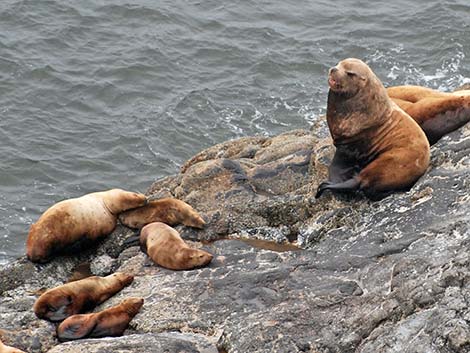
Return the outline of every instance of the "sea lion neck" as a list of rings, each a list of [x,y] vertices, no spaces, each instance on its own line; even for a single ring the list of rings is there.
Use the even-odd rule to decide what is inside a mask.
[[[361,137],[361,132],[376,127],[386,124],[387,121],[391,119],[392,105],[383,86],[372,81],[369,84],[354,95],[350,95],[329,90],[327,108],[327,121],[335,144],[355,141],[357,136]]]

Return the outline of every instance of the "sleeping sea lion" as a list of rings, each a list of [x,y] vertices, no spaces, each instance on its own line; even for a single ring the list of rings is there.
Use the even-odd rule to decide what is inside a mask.
[[[183,240],[175,229],[161,222],[153,222],[142,228],[140,236],[140,242],[142,250],[147,253],[150,258],[157,264],[163,267],[174,270],[187,270],[207,265],[211,262],[213,256],[207,252],[199,249],[190,248]]]
[[[92,337],[94,338],[112,336],[121,336],[126,329],[129,323],[139,311],[143,304],[144,298],[127,298],[118,305],[96,313],[74,315],[69,317],[60,324],[57,329],[57,336],[60,342],[79,339],[87,337]]]
[[[105,277],[94,276],[62,285],[49,290],[42,294],[35,303],[33,309],[38,318],[53,321],[60,321],[71,315],[85,312],[92,309],[97,305],[103,302],[118,292],[133,281],[133,276],[123,273],[118,272]]]
[[[415,120],[421,127],[425,133],[431,145],[437,142],[443,136],[448,133],[457,129],[470,121],[470,90],[465,90],[455,91],[450,93],[442,92],[428,88],[409,85],[411,86],[397,86],[387,88],[387,92],[390,98]]]
[[[70,199],[59,202],[48,209],[30,229],[26,246],[27,257],[34,262],[46,262],[56,253],[61,252],[68,247],[79,242],[88,241],[94,241],[111,233],[117,225],[117,215],[123,211],[145,205],[147,201],[146,195],[117,189],[92,193],[78,198]]]
[[[199,214],[188,204],[180,200],[171,198],[165,198],[159,200],[151,201],[145,206],[124,212],[119,215],[119,219],[121,223],[131,228],[141,228],[147,224],[154,222],[162,222],[172,226],[179,224],[183,224],[187,226],[203,229],[205,222]]]
[[[336,150],[333,160],[329,168],[328,181],[320,184],[316,195],[317,199],[325,190],[346,191],[363,190],[370,198],[377,198],[395,190],[403,190],[412,186],[425,172],[429,164],[430,150],[427,138],[416,122],[390,99],[384,86],[368,66],[360,60],[351,58],[342,61],[329,71],[329,89],[327,111],[327,120]]]

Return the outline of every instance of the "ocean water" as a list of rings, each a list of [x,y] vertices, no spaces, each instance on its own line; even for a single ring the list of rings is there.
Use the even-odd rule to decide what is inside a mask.
[[[296,128],[307,128],[325,112],[327,89],[326,70],[345,57],[357,57],[366,61],[386,85],[416,84],[444,90],[451,90],[470,81],[470,4],[468,0],[365,1],[245,0],[159,0],[112,1],[96,0],[1,0],[0,8],[0,265],[24,254],[24,245],[29,228],[48,207],[60,200],[115,187],[144,192],[155,179],[176,173],[183,162],[202,149],[229,139],[252,135],[273,135]]]

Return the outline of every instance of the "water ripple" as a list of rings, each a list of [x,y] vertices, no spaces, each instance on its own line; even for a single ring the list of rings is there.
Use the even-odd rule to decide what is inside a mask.
[[[154,179],[175,173],[184,161],[202,149],[225,140],[250,135],[272,135],[296,128],[306,128],[324,113],[327,92],[326,71],[342,58],[354,56],[365,59],[387,85],[418,84],[449,90],[470,81],[468,15],[470,8],[467,0],[443,1],[432,0],[409,2],[404,0],[367,2],[286,0],[281,2],[237,1],[168,1],[138,0],[133,2],[96,0],[4,0],[0,4],[0,146],[1,157],[0,180],[3,189],[0,195],[0,263],[22,255],[29,226],[54,202],[93,191],[115,187],[144,191]]]

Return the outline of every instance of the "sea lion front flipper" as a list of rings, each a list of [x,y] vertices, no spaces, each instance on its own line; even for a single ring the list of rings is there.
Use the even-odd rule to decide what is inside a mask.
[[[57,336],[60,342],[79,339],[87,336],[91,332],[92,332],[96,325],[96,314],[80,314],[78,315],[74,315],[70,317],[60,324],[57,329]]]
[[[315,198],[319,198],[323,193],[325,190],[346,191],[353,191],[358,189],[360,185],[360,182],[358,178],[351,178],[351,179],[338,183],[334,183],[330,181],[327,181],[320,184],[318,188],[316,193]]]
[[[66,318],[71,315],[68,312],[70,308],[70,306],[73,302],[73,300],[71,296],[60,296],[53,305],[51,304],[47,304],[47,308],[49,313],[46,317],[51,321],[60,321]]]

